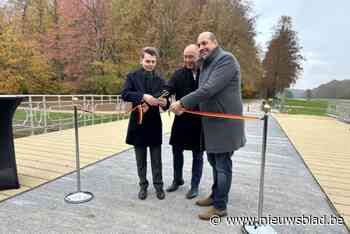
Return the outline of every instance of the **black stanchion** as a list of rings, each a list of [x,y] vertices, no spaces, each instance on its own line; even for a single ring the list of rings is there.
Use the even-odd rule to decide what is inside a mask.
[[[75,192],[70,193],[66,195],[64,199],[67,203],[76,204],[87,202],[91,200],[94,196],[91,192],[81,191],[80,167],[79,144],[78,125],[78,120],[77,107],[78,106],[74,105],[74,120],[76,148],[76,164],[77,184],[77,191]]]
[[[266,150],[267,141],[268,119],[268,113],[270,110],[270,106],[266,104],[265,104],[263,108],[265,113],[263,119],[264,123],[263,130],[262,154],[262,158],[260,176],[259,194],[258,207],[258,216],[256,222],[257,223],[250,223],[243,225],[242,229],[243,233],[252,234],[277,234],[277,233],[269,224],[265,224],[261,222],[262,220],[264,193],[264,180],[265,172]]]

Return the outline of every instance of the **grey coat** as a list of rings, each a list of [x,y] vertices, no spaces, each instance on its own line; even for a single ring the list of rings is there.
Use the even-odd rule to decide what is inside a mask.
[[[240,67],[238,62],[232,54],[218,47],[203,61],[202,67],[199,79],[199,88],[193,92],[180,99],[180,101],[185,108],[192,108],[199,104],[200,110],[208,112],[217,112],[231,114],[241,115],[243,111],[241,92]],[[243,120],[235,120],[220,118],[206,117],[202,117],[202,121],[204,136],[205,148],[208,153],[221,153],[234,151],[245,145],[246,140]]]

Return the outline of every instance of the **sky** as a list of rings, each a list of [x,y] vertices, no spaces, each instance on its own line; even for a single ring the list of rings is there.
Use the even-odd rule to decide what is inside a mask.
[[[292,17],[293,29],[298,32],[299,44],[303,47],[302,54],[307,58],[303,65],[304,70],[300,77],[292,88],[305,89],[310,89],[315,88],[324,83],[334,80],[339,80],[350,79],[350,42],[350,0],[335,0],[331,1],[321,0],[250,0],[253,5],[253,14],[258,16],[256,27],[258,34],[256,39],[258,44],[264,49],[266,49],[266,44],[271,38],[273,30],[272,29],[277,23],[280,16],[287,15]]]

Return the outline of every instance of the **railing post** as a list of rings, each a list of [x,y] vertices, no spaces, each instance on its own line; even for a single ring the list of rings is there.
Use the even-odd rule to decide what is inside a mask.
[[[99,115],[100,121],[100,123],[103,123],[104,116],[103,115]],[[101,106],[103,106],[104,99],[104,95],[101,95]]]
[[[58,95],[58,104],[59,108],[58,106],[59,110],[60,112],[62,107],[61,104],[61,97],[62,96]],[[59,117],[58,116],[59,120],[59,130],[62,130],[62,123],[60,115],[58,115]]]
[[[84,94],[83,99],[83,104],[84,108],[87,108],[86,103],[86,97]],[[84,112],[83,117],[83,125],[86,126],[86,115]]]
[[[44,133],[47,133],[47,115],[48,117],[47,113],[46,98],[45,94],[42,98],[43,105],[44,117]]]
[[[92,110],[94,113],[95,108],[94,97],[92,94],[91,99],[92,106]],[[95,121],[95,119],[93,118],[95,118],[93,113],[92,115],[92,125],[94,125]]]
[[[29,96],[29,115],[30,123],[31,131],[31,135],[34,135],[35,131],[34,133],[34,122],[33,109],[32,96]]]
[[[109,95],[109,103],[111,106],[112,102],[112,95]],[[113,121],[113,112],[110,116],[110,121]]]
[[[120,112],[121,114],[121,107],[120,102],[119,98],[120,100],[119,96],[117,96],[116,101],[116,108],[117,118],[115,119],[119,120],[122,119]]]

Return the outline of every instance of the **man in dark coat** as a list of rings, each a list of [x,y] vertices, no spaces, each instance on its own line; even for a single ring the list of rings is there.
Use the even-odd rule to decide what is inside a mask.
[[[241,94],[241,84],[239,63],[233,55],[219,47],[218,43],[214,34],[210,32],[204,32],[199,35],[197,40],[202,64],[199,80],[199,88],[195,91],[189,94],[172,104],[170,109],[180,115],[184,108],[192,108],[199,104],[201,111],[210,112],[219,112],[229,114],[242,115],[243,108]],[[232,178],[232,162],[231,157],[236,150],[245,145],[246,140],[245,136],[243,120],[233,120],[221,118],[206,117],[202,117],[202,122],[205,144],[208,160],[213,169],[213,174],[214,182],[212,189],[211,195],[205,199],[197,201],[196,204],[200,206],[213,206],[207,211],[199,215],[199,219],[209,220],[212,215],[223,216],[227,215],[226,207],[227,209],[228,195],[230,190]]]
[[[192,172],[191,187],[185,196],[189,199],[196,197],[198,194],[198,188],[202,174],[203,162],[203,152],[200,148],[201,120],[201,117],[185,113],[180,116],[175,116],[172,128],[170,140],[170,145],[172,145],[173,156],[174,178],[171,186],[166,189],[169,193],[177,190],[179,186],[184,184],[183,175],[184,154],[183,154],[184,150],[191,150],[193,158],[192,165]],[[198,88],[198,70],[196,64],[198,57],[198,49],[197,45],[193,44],[186,47],[184,51],[184,66],[181,68],[175,71],[167,86],[170,95],[175,94],[175,99],[178,100],[190,93]]]
[[[162,136],[162,124],[159,109],[159,105],[165,107],[167,102],[164,98],[158,99],[165,84],[165,81],[154,71],[157,60],[157,52],[155,48],[149,47],[142,48],[141,59],[142,68],[136,70],[129,73],[128,75],[121,94],[123,101],[132,102],[133,107],[141,104],[144,114],[141,125],[138,122],[138,114],[137,110],[133,111],[130,116],[126,140],[126,144],[134,145],[139,179],[140,190],[138,195],[139,199],[144,200],[147,196],[147,189],[149,184],[146,177],[147,173],[147,147],[151,148],[150,149],[153,183],[156,190],[158,200],[159,199],[165,199],[165,194],[163,188],[161,152]]]

